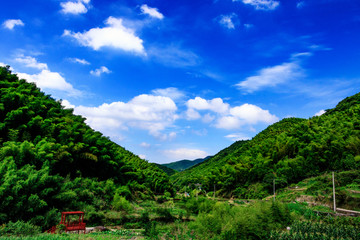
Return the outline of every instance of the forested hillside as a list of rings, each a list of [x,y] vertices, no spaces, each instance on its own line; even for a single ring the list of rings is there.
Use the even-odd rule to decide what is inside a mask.
[[[360,165],[360,93],[342,100],[334,109],[327,110],[324,115],[308,119],[288,118],[270,126],[249,141],[237,142],[203,163],[195,167],[173,175],[172,178],[178,188],[199,182],[206,191],[211,191],[215,187],[219,194],[226,196],[235,196],[245,198],[261,198],[271,194],[272,190],[273,179],[276,179],[276,184],[280,187],[300,181],[305,178],[318,175],[323,172],[333,170],[337,171],[342,170],[359,169]]]
[[[111,141],[100,133],[95,131],[85,124],[83,117],[74,115],[72,109],[64,109],[60,101],[56,101],[39,90],[34,84],[21,80],[7,68],[1,66],[0,71],[0,224],[10,221],[25,220],[43,226],[49,226],[58,221],[57,217],[58,211],[71,210],[87,210],[87,214],[95,213],[99,209],[111,208],[121,196],[128,199],[135,198],[150,198],[156,193],[172,192],[172,188],[167,175],[153,164],[147,162]]]
[[[173,169],[177,171],[182,171],[198,164],[201,163],[211,157],[209,155],[208,157],[192,160],[181,160],[170,163],[165,164],[161,164],[164,166]]]

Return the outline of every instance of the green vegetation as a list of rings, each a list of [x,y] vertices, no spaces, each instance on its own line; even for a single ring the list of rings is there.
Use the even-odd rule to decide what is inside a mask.
[[[336,217],[330,207],[332,202],[332,184],[330,171],[335,171],[337,206],[360,211],[360,93],[345,99],[335,108],[327,111],[324,115],[306,120],[294,118],[285,119],[267,128],[251,140],[236,142],[212,157],[182,172],[176,172],[166,167],[148,163],[87,126],[83,117],[74,115],[72,109],[65,109],[61,104],[42,92],[33,84],[20,80],[6,67],[0,67],[0,240],[15,239],[78,239],[82,240],[111,239],[291,239],[360,239],[360,217]],[[54,235],[42,233],[60,221],[60,211],[85,211],[86,226],[105,225],[107,232],[95,232],[84,235],[62,233]],[[276,203],[272,199],[273,179],[277,186]]]
[[[340,102],[335,109],[329,110],[321,116],[308,119],[288,118],[270,126],[249,141],[240,141],[235,143],[201,164],[171,176],[176,187],[184,192],[184,188],[199,183],[204,191],[212,191],[215,184],[217,195],[228,197],[233,196],[241,198],[263,198],[272,193],[273,178],[278,188],[285,187],[309,177],[318,176],[325,172],[351,170],[360,169],[360,93]]]
[[[207,156],[209,157],[199,159],[191,160],[184,160],[176,161],[171,163],[165,164],[163,164],[161,165],[171,169],[178,171],[183,171],[189,168],[201,163],[210,158],[210,156]]]
[[[87,126],[83,117],[74,115],[72,109],[64,109],[60,101],[56,101],[49,96],[41,92],[34,84],[21,80],[7,68],[1,67],[0,72],[0,223],[24,221],[47,228],[58,222],[60,211],[71,210],[83,210],[87,212],[88,220],[94,223],[102,220],[97,212],[125,206],[117,197],[122,197],[129,200],[136,199],[153,198],[154,194],[161,194],[166,191],[173,194],[173,189],[167,175],[153,164],[148,163]]]

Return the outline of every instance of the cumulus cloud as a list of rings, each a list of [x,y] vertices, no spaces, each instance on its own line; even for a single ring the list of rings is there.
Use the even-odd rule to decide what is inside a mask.
[[[248,77],[243,81],[235,85],[245,91],[249,93],[268,87],[273,87],[278,85],[303,76],[303,70],[297,61],[291,62],[286,62],[282,64],[270,67],[265,68],[260,70],[257,75],[252,76]]]
[[[134,29],[128,28],[123,25],[123,19],[110,16],[104,23],[108,26],[101,28],[93,28],[83,33],[76,33],[69,30],[64,30],[63,36],[68,36],[75,39],[83,46],[90,47],[95,50],[98,50],[105,47],[122,50],[128,52],[137,53],[135,54],[145,55],[145,52],[143,44],[143,40],[136,36]]]
[[[163,133],[166,128],[171,126],[178,117],[176,113],[177,107],[171,98],[162,96],[158,96],[143,94],[133,98],[128,102],[114,102],[109,104],[105,103],[97,107],[90,107],[80,106],[75,108],[75,113],[85,116],[87,119],[87,123],[95,129],[107,133],[111,133],[115,130],[125,130],[131,127],[147,130],[149,134],[161,140],[167,140],[172,139],[177,136],[175,132]]]
[[[90,65],[90,61],[89,63],[88,61],[84,59],[74,58],[69,58],[68,60],[74,63],[78,63],[84,65]]]
[[[211,100],[207,100],[200,97],[195,97],[195,99],[192,99],[188,100],[186,104],[188,108],[198,110],[210,110],[217,113],[223,113],[228,111],[229,109],[229,104],[222,102],[224,101],[220,98],[215,98]]]
[[[157,8],[154,8],[150,7],[146,4],[143,4],[140,8],[142,13],[150,16],[151,17],[159,19],[163,19],[164,17],[162,13],[161,14]]]
[[[253,125],[261,123],[271,124],[279,120],[278,118],[267,110],[265,110],[255,105],[250,104],[246,103],[239,106],[231,107],[228,103],[224,103],[221,98],[215,98],[211,100],[207,100],[200,97],[195,97],[197,98],[188,100],[186,104],[188,108],[185,114],[187,120],[191,120],[202,119],[202,121],[207,123],[214,122],[213,124],[216,128],[227,129],[237,129],[245,125]],[[201,116],[200,111],[208,111],[204,116]],[[209,111],[214,113],[212,116]]]
[[[62,106],[64,106],[65,108],[72,109],[70,108],[74,109],[75,107],[75,105],[71,104],[69,101],[64,99],[64,100],[61,101]]]
[[[325,110],[321,110],[314,115],[315,116],[319,116],[323,115],[326,111]]]
[[[168,87],[170,88],[160,89],[156,89],[151,91],[152,94],[158,96],[163,96],[168,97],[175,101],[176,100],[178,100],[184,98],[185,96],[184,92],[183,92],[178,89],[173,87]]]
[[[48,68],[47,64],[45,63],[41,63],[39,62],[34,58],[30,56],[27,56],[21,55],[17,57],[16,56],[15,61],[22,64],[27,67],[33,68],[41,70],[47,70]]]
[[[205,151],[197,149],[181,148],[178,149],[168,150],[163,151],[164,154],[168,159],[173,160],[184,160],[182,159],[190,160],[194,160],[200,158],[204,158],[210,155]]]
[[[76,1],[60,2],[61,9],[62,7],[61,12],[65,14],[73,14],[75,15],[87,13],[89,5],[90,0],[80,0]]]
[[[276,9],[279,5],[280,4],[279,1],[269,0],[243,0],[241,1],[245,4],[248,4],[254,7],[255,7],[256,10],[266,10],[264,11],[272,10]],[[232,0],[235,1],[240,1],[238,0]]]
[[[262,122],[270,124],[275,122],[279,120],[278,119],[275,115],[270,114],[269,110],[264,110],[259,107],[258,106],[246,103],[240,106],[234,107],[230,109],[230,114],[235,117],[247,123],[248,124],[257,124],[258,122]]]
[[[238,21],[237,16],[235,13],[231,13],[233,14],[226,15],[222,15],[219,17],[218,18],[218,23],[224,27],[228,29],[235,29],[235,23]]]
[[[4,21],[2,25],[4,29],[5,28],[6,28],[10,30],[13,30],[15,26],[24,26],[24,22],[23,24],[22,20],[18,19],[9,19],[5,21]]]
[[[17,73],[18,76],[28,81],[29,82],[34,82],[37,86],[43,90],[48,90],[46,89],[64,91],[68,93],[70,95],[79,95],[81,91],[74,89],[72,85],[65,80],[58,72],[52,72],[49,70],[42,70],[39,74],[35,74]]]
[[[107,68],[108,67],[102,66],[99,69],[91,70],[90,73],[91,74],[95,76],[99,77],[104,73],[108,74],[112,72]]]

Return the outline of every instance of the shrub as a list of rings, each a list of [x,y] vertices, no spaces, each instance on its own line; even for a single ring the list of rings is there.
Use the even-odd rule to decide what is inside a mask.
[[[0,226],[0,236],[7,235],[13,235],[22,236],[39,234],[40,232],[40,227],[38,226],[36,226],[30,223],[21,221],[13,222],[12,223],[11,221],[6,224]]]
[[[117,194],[116,193],[113,199],[112,204],[112,205],[115,210],[129,212],[133,209],[131,203],[124,197],[120,196]]]

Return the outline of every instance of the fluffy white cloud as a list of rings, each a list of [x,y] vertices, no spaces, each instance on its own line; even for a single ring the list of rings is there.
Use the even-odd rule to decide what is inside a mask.
[[[5,21],[4,21],[2,25],[5,29],[6,28],[10,30],[13,30],[15,26],[24,26],[24,22],[23,24],[22,20],[18,19],[9,19]]]
[[[77,63],[84,65],[90,65],[90,61],[89,63],[88,61],[84,59],[74,58],[69,58],[68,60],[72,62]]]
[[[258,10],[272,10],[276,9],[279,5],[279,1],[269,0],[243,0],[241,1],[245,4],[248,4],[253,6]],[[240,1],[238,0],[232,0],[235,1]]]
[[[259,90],[266,87],[273,87],[279,84],[295,79],[295,78],[303,76],[303,70],[299,64],[295,61],[291,62],[287,62],[280,65],[265,68],[260,70],[257,75],[248,77],[243,81],[235,85],[249,93]]]
[[[168,97],[174,100],[178,100],[184,98],[182,97],[186,97],[185,96],[184,92],[183,92],[178,89],[173,87],[168,87],[170,88],[160,89],[156,89],[151,91],[152,94],[158,96],[163,96]]]
[[[186,119],[191,120],[193,120],[201,118],[201,115],[198,113],[200,112],[198,112],[192,108],[188,108],[188,110],[186,112]]]
[[[75,107],[76,106],[72,104],[67,100],[62,100],[61,105],[62,103],[62,107],[63,106],[66,108],[70,109],[70,108],[74,109]]]
[[[34,58],[30,56],[26,56],[20,55],[19,57],[15,58],[15,61],[24,65],[24,66],[33,68],[41,70],[47,70],[48,68],[47,64],[45,63],[40,63]]]
[[[83,14],[87,12],[88,10],[88,5],[90,1],[91,0],[81,0],[74,2],[75,1],[61,2],[60,5],[62,7],[61,12],[65,14],[72,14],[76,15],[79,14]]]
[[[237,15],[234,13],[227,15],[221,15],[218,19],[218,23],[224,27],[228,29],[235,29],[235,25],[234,20],[237,21]]]
[[[223,113],[228,111],[229,109],[229,104],[222,102],[224,101],[220,98],[215,98],[211,100],[207,100],[200,97],[195,97],[197,98],[188,100],[186,104],[188,107],[189,108],[197,110],[210,110],[217,113]]]
[[[102,76],[100,75],[104,73],[108,74],[112,72],[107,68],[108,67],[102,66],[99,69],[91,70],[90,73],[91,74],[95,76],[99,77]]]
[[[314,115],[315,116],[319,116],[323,115],[326,111],[325,110],[321,110]]]
[[[268,110],[264,110],[258,106],[246,103],[240,106],[231,107],[228,103],[224,103],[221,98],[215,98],[211,100],[207,100],[199,97],[195,97],[197,98],[188,100],[186,104],[188,108],[184,115],[187,120],[194,120],[202,118],[202,122],[209,123],[215,121],[213,124],[216,128],[227,129],[237,129],[245,125],[253,125],[261,123],[271,124],[279,120],[276,116],[271,114]],[[211,115],[209,112],[202,117],[198,111],[209,111],[214,113],[216,115]]]
[[[184,160],[182,159],[190,160],[194,160],[200,158],[204,158],[210,155],[206,152],[202,150],[196,149],[182,148],[178,148],[180,149],[167,150],[163,151],[164,155],[170,160]]]
[[[141,154],[137,156],[139,156],[139,158],[144,159],[146,159],[146,155]]]
[[[38,74],[32,74],[32,75],[24,73],[17,73],[18,76],[28,81],[29,82],[33,82],[40,88],[44,90],[48,89],[53,90],[57,90],[64,91],[71,95],[79,95],[81,91],[74,89],[72,85],[65,80],[58,72],[52,72],[48,70],[43,70]]]
[[[143,4],[140,8],[142,13],[145,14],[146,14],[154,18],[161,19],[163,19],[164,18],[163,14],[159,12],[157,8],[153,8],[148,6],[149,5]]]
[[[105,103],[97,107],[90,107],[80,106],[75,108],[75,113],[80,114],[86,117],[88,124],[97,130],[102,131],[107,134],[117,129],[124,130],[131,127],[148,130],[151,135],[162,140],[167,140],[176,137],[176,132],[171,132],[167,134],[161,132],[166,128],[172,125],[173,123],[178,117],[176,113],[177,107],[173,100],[168,97],[143,94],[133,98],[128,102],[114,102],[109,104]]]
[[[63,36],[68,36],[73,38],[77,40],[81,45],[93,48],[95,50],[99,50],[100,48],[107,47],[121,50],[138,54],[145,55],[145,52],[142,39],[135,35],[135,31],[133,29],[125,27],[123,24],[123,19],[119,18],[115,18],[110,16],[104,23],[108,26],[101,28],[93,28],[83,33],[78,33],[72,32],[68,30],[64,30]]]
[[[275,115],[270,114],[268,110],[264,110],[259,107],[255,105],[249,104],[248,105],[247,103],[240,106],[235,107],[230,109],[230,114],[247,123],[248,124],[257,124],[258,122],[262,122],[270,124],[275,122],[279,120]]]

